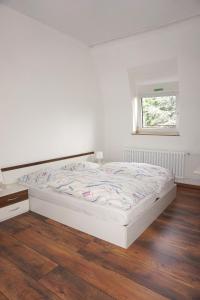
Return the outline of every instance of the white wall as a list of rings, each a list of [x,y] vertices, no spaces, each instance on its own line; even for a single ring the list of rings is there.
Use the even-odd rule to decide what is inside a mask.
[[[0,4],[0,126],[1,130],[0,141],[0,166],[4,166],[82,152],[102,148],[102,141],[104,137],[104,148],[106,159],[121,160],[124,147],[130,146],[150,148],[185,150],[200,154],[200,102],[199,97],[200,75],[200,18],[195,19],[165,28],[114,42],[95,47],[90,51],[81,43]],[[128,74],[131,69],[175,58],[177,60],[180,97],[180,137],[171,137],[131,135],[132,129],[132,122],[131,91]],[[91,52],[96,66],[97,81],[91,56]],[[102,107],[99,95],[103,98],[104,107]],[[197,160],[191,163],[195,168]],[[99,93],[96,80],[101,88]]]
[[[4,166],[43,159],[84,152],[98,148],[101,142],[100,129],[101,107],[98,94],[91,55],[88,48],[77,41],[8,8],[0,4],[0,126],[1,130],[0,139],[0,166]]]
[[[104,145],[107,160],[121,160],[124,147],[131,146],[142,148],[186,150],[196,153],[200,153],[200,62],[200,18],[196,18],[182,23],[139,35],[129,38],[94,47],[92,51],[96,66],[101,87],[101,92],[103,96],[105,119],[105,127],[104,134],[105,138]],[[178,68],[180,112],[180,137],[153,136],[131,135],[132,129],[132,121],[131,92],[129,83],[128,72],[130,69],[174,58],[176,58],[178,63]]]

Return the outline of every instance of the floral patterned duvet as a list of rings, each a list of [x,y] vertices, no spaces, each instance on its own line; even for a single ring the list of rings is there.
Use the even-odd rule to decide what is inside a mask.
[[[113,163],[108,163],[101,167],[101,170],[108,174],[113,175],[122,176],[128,178],[135,178],[141,180],[145,182],[156,182],[158,187],[158,192],[160,192],[163,187],[166,183],[172,179],[172,174],[169,170],[159,166],[143,163],[139,163],[119,162],[111,162]]]
[[[50,187],[60,193],[68,194],[78,198],[82,198],[84,200],[97,203],[106,206],[110,206],[124,210],[128,210],[139,203],[143,199],[150,196],[157,198],[160,191],[164,183],[171,179],[170,173],[165,169],[158,167],[144,164],[141,166],[124,163],[113,163],[111,164],[107,164],[100,169],[87,170],[79,172],[66,173],[66,176],[63,176],[63,171],[61,177],[49,182]]]

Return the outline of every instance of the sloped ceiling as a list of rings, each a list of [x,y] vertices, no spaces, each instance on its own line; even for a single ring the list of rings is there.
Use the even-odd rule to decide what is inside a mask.
[[[200,15],[200,0],[1,0],[0,2],[47,25],[52,27],[81,41],[89,46],[103,43],[108,41],[125,37],[164,26],[172,23],[181,21],[195,16]]]

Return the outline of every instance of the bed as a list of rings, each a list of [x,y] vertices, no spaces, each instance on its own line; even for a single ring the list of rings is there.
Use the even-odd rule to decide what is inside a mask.
[[[35,185],[29,185],[29,190],[30,210],[59,222],[71,227],[89,234],[124,248],[128,248],[133,242],[163,211],[175,198],[176,194],[176,186],[171,176],[167,180],[163,180],[159,190],[156,194],[147,192],[147,195],[128,209],[120,209],[118,207],[107,205],[102,205],[102,201],[86,201],[72,194],[59,192],[50,185],[45,186]],[[109,178],[116,178],[121,181],[127,182],[127,178],[132,179],[133,174],[129,172],[129,165],[116,163],[115,165],[109,164],[105,165],[99,172],[106,172]],[[15,180],[25,174],[38,170],[42,167],[41,166],[30,166],[6,171],[7,181],[11,180]],[[93,159],[93,152],[80,156],[69,159],[74,162],[87,161]],[[136,173],[134,172],[134,178],[141,176],[139,166]],[[51,167],[58,167],[57,161],[50,161]],[[66,157],[60,160],[60,165],[69,160]],[[45,161],[42,166],[49,166],[49,163]],[[154,180],[153,175],[151,180]]]

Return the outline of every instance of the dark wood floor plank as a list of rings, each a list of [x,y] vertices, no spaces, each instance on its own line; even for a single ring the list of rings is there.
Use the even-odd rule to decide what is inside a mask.
[[[0,292],[0,300],[8,300],[8,299],[4,294]]]
[[[185,210],[186,210],[193,215],[193,212],[195,216],[196,215],[200,213],[200,209],[199,204],[200,198],[197,198],[194,202],[194,197],[183,195],[185,196],[181,196],[181,198],[173,202],[170,207],[175,208],[173,209],[179,208]],[[193,199],[190,199],[191,198]]]
[[[174,268],[169,272],[166,267],[161,264],[156,263],[151,261],[146,262],[145,258],[141,259],[141,257],[137,255],[131,257],[124,255],[118,255],[121,253],[126,251],[119,248],[118,252],[110,249],[106,250],[105,247],[101,246],[94,242],[89,244],[85,249],[81,249],[80,252],[86,259],[90,260],[99,264],[105,268],[111,270],[124,276],[160,294],[171,299],[189,299],[190,296],[195,297],[199,294],[192,286],[192,282],[190,280],[190,286],[188,286],[187,282],[183,282],[180,273],[178,279],[174,274]]]
[[[177,232],[177,237],[180,233],[181,236],[183,232],[184,233],[186,237],[187,241],[187,243],[194,243],[193,239],[190,239],[190,236],[195,238],[196,236],[196,240],[199,241],[198,239],[200,232],[199,228],[195,226],[192,226],[188,225],[187,221],[185,222],[180,222],[180,220],[171,215],[167,214],[164,213],[155,221],[168,227],[169,231]]]
[[[15,218],[11,218],[13,219],[9,219],[3,222],[0,222],[0,231],[7,232],[9,234],[14,234],[23,230],[31,227],[31,225],[27,223],[28,224],[22,224],[18,222],[17,222]],[[23,215],[20,216],[22,217],[26,215],[27,214],[23,214]]]
[[[199,287],[200,274],[199,273],[199,258],[191,252],[186,250],[180,251],[184,249],[174,247],[169,244],[165,243],[161,240],[160,243],[155,243],[151,241],[145,240],[138,240],[135,244],[131,246],[131,253],[130,257],[133,257],[138,260],[145,261],[145,264],[148,264],[164,273],[165,272],[178,280],[192,287]]]
[[[48,257],[43,256],[37,252],[30,248],[24,245],[12,237],[7,235],[7,234],[0,232],[0,255],[6,258],[28,274],[35,279],[39,279],[57,266],[57,264],[47,258]]]
[[[181,232],[174,232],[174,230],[166,227],[159,223],[160,222],[155,222],[152,226],[147,229],[141,236],[139,240],[134,244],[136,245],[142,242],[147,244],[148,250],[152,250],[153,254],[161,254],[173,257],[186,263],[188,259],[192,265],[194,260],[194,266],[199,263],[199,248],[200,244],[195,236],[194,240],[191,234],[191,239],[192,243],[187,243],[187,236]],[[193,259],[191,261],[190,259],[193,255]]]
[[[60,265],[64,267],[69,271],[74,274],[76,274],[84,280],[93,285],[97,288],[104,291],[112,297],[119,299],[134,299],[134,298],[143,300],[150,299],[148,300],[155,299],[166,299],[166,298],[152,291],[147,288],[142,286],[135,282],[103,267],[101,265],[97,265],[93,262],[83,258],[82,256],[77,253],[75,253],[68,248],[56,244],[52,241],[44,237],[42,238],[40,234],[33,230],[27,229],[23,233],[19,233],[15,236],[24,243],[36,250],[42,254],[44,254],[51,259],[53,259]]]
[[[0,300],[29,300],[86,299],[113,299],[147,300],[155,299],[200,300],[200,295],[199,287],[200,283],[199,267],[200,263],[200,230],[199,226],[200,204],[200,190],[184,188],[178,188],[177,198],[153,224],[126,250],[96,238],[34,213],[30,212],[0,223]]]
[[[93,300],[110,300],[115,299],[107,295],[93,286],[89,284],[85,281],[79,277],[73,274],[66,269],[62,267],[59,266],[40,280],[40,282],[50,290],[60,297],[61,299],[66,300],[64,299],[73,300],[86,300],[84,299]]]
[[[176,221],[180,224],[182,224],[186,226],[192,230],[195,229],[193,230],[197,229],[200,230],[200,227],[199,214],[194,213],[194,215],[192,215],[192,212],[188,213],[188,212],[181,210],[183,209],[172,208],[169,209],[165,211],[167,212],[164,212],[164,215],[170,217],[174,217],[172,216],[176,215]]]
[[[48,219],[48,218],[41,215],[35,213],[31,211],[27,212],[27,213],[16,216],[15,219],[16,221],[20,221],[21,219],[22,224],[27,224],[28,219],[29,220],[28,224],[32,225],[37,224],[38,221],[43,222],[47,221]]]
[[[82,238],[88,242],[93,241],[94,239],[94,237],[90,235],[85,233],[69,227],[70,226],[67,226],[63,224],[57,222],[51,219],[47,219],[45,222],[48,224],[50,224],[59,228],[59,229],[63,229],[64,227],[64,230],[71,233],[71,234]]]
[[[73,233],[69,230],[67,226],[55,226],[52,224],[46,222],[46,218],[42,219],[42,217],[38,218],[37,216],[35,219],[35,214],[33,214],[29,213],[29,214],[23,216],[23,218],[18,217],[17,222],[21,223],[20,224],[25,226],[27,224],[32,225],[35,231],[36,231],[43,236],[47,237],[48,238],[56,243],[67,247],[75,251],[81,247],[85,247],[85,245],[92,239],[88,240],[88,238],[83,235],[81,236]]]
[[[60,300],[57,296],[47,289],[26,275],[21,271],[13,264],[4,258],[0,257],[0,291],[10,300]]]
[[[198,199],[200,199],[200,190],[198,189],[192,189],[184,187],[180,187],[180,189],[178,186],[177,193],[178,191],[177,196],[178,201],[181,197],[181,201],[184,197],[190,197],[187,199],[190,199],[192,201],[191,204],[194,205],[194,202]],[[185,201],[187,201],[186,199]]]

